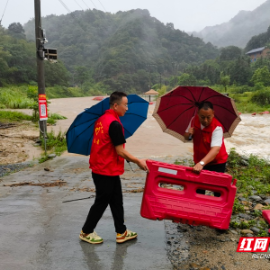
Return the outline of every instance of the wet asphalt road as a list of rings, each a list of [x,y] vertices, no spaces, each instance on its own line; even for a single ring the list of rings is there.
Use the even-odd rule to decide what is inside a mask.
[[[28,168],[23,171],[1,178],[0,183],[0,236],[0,269],[6,270],[59,269],[76,269],[80,270],[89,269],[109,269],[116,270],[129,269],[133,270],[154,269],[173,269],[167,255],[164,222],[145,220],[140,215],[140,209],[142,193],[124,193],[125,220],[127,227],[138,233],[138,239],[122,244],[116,244],[113,221],[109,207],[95,230],[104,238],[104,243],[100,245],[92,245],[79,240],[79,234],[93,200],[90,199],[67,203],[62,203],[63,200],[87,197],[95,193],[79,191],[93,186],[88,165],[84,158],[70,158],[58,158],[49,162]],[[13,187],[3,186],[9,184],[28,181],[38,183],[55,181],[60,179],[68,183],[64,186],[59,187],[23,186]],[[128,173],[124,176],[123,189],[135,189],[143,185],[138,174]],[[50,167],[51,171],[44,171],[45,166]]]

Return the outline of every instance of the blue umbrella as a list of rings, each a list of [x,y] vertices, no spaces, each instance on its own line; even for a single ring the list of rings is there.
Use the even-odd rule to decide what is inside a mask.
[[[104,114],[104,112],[110,108],[109,101],[108,97],[91,107],[78,115],[73,122],[69,128],[66,135],[67,142],[68,152],[73,153],[84,155],[89,155],[91,149],[94,132],[94,126],[97,119]],[[124,116],[120,118],[121,122],[123,125],[126,139],[133,135],[138,128],[147,118],[148,109],[149,103],[137,95],[133,94],[128,95],[128,110]]]

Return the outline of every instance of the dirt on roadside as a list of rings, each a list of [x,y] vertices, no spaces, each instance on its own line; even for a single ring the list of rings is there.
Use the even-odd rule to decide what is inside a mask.
[[[14,123],[0,123],[0,164],[11,164],[20,163],[26,161],[32,160],[39,157],[42,152],[41,147],[34,146],[35,142],[39,137],[39,132],[37,127],[33,123],[25,121],[26,122]]]

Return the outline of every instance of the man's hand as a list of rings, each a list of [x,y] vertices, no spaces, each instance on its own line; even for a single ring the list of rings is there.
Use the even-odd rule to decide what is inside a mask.
[[[194,133],[194,127],[190,127],[188,130],[189,135],[193,135]]]
[[[137,163],[138,166],[143,170],[149,172],[149,170],[146,164],[146,159],[139,159]]]
[[[197,173],[200,173],[203,168],[203,166],[199,163],[198,163],[193,167],[193,171]]]
[[[186,140],[190,140],[192,137],[194,133],[194,127],[191,127],[187,130],[189,131],[184,133],[184,137]]]
[[[115,147],[117,154],[125,159],[126,159],[132,162],[137,164],[140,168],[141,169],[145,171],[149,172],[149,170],[146,164],[146,159],[139,159],[130,154],[127,150],[124,149],[123,145],[119,145]]]

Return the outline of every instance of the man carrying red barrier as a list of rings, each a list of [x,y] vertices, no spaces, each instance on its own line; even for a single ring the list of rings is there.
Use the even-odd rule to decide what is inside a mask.
[[[135,163],[143,170],[148,171],[146,160],[136,158],[126,151],[124,146],[126,142],[124,135],[124,129],[118,116],[124,116],[128,108],[128,102],[127,95],[122,92],[115,92],[110,95],[110,109],[105,112],[95,123],[93,143],[91,150],[89,163],[92,170],[92,175],[96,190],[96,199],[90,210],[79,237],[82,240],[92,244],[98,244],[103,242],[103,240],[94,230],[98,222],[102,216],[108,205],[110,205],[111,211],[113,216],[116,233],[116,243],[122,243],[137,237],[137,233],[128,230],[124,224],[124,215],[122,189],[121,184],[120,177],[118,177],[124,173],[124,159]]]
[[[224,173],[226,168],[226,164],[228,157],[225,146],[224,142],[223,133],[223,128],[219,121],[214,117],[214,112],[213,105],[210,101],[205,101],[200,103],[198,109],[198,114],[193,118],[191,120],[187,128],[184,137],[188,140],[192,135],[193,139],[194,161],[195,165],[193,168],[194,171],[198,173],[202,170],[206,170]],[[198,193],[203,194],[206,192],[203,190],[198,190]],[[220,194],[215,194],[215,196],[220,196]]]

